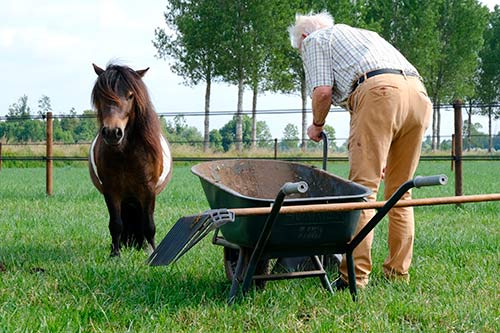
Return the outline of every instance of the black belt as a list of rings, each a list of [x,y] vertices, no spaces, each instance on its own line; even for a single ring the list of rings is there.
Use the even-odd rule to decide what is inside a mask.
[[[360,77],[353,83],[352,88],[352,92],[356,89],[358,85],[362,83],[367,79],[377,75],[386,74],[397,74],[407,76],[411,76],[418,77],[419,75],[415,73],[410,72],[406,72],[402,70],[392,69],[377,69],[379,70],[374,70],[366,73]]]

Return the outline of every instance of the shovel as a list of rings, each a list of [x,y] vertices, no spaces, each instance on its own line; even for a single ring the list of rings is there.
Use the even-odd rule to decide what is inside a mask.
[[[210,232],[229,222],[234,222],[235,214],[227,209],[216,209],[212,210],[208,210],[198,215],[185,216],[178,220],[150,256],[147,261],[149,265],[156,266],[167,265],[176,261]]]

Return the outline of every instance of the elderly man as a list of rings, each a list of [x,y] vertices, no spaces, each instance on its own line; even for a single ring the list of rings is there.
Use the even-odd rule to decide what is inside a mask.
[[[312,99],[313,120],[307,131],[309,138],[318,142],[332,103],[347,108],[351,116],[348,146],[350,166],[349,179],[370,188],[373,192],[369,199],[374,201],[385,171],[385,182],[384,198],[389,198],[399,185],[413,177],[420,157],[422,139],[430,120],[432,106],[417,70],[398,50],[374,32],[334,23],[332,18],[327,12],[317,14],[297,15],[295,23],[289,29],[292,45],[300,50],[303,60],[308,90]],[[393,208],[389,213],[388,255],[383,265],[384,273],[388,279],[409,280],[409,269],[413,253],[414,227],[413,208]],[[373,237],[372,231],[354,251],[355,269],[358,288],[367,285],[372,267],[371,252]],[[340,277],[336,282],[337,289],[344,289],[348,284],[345,257],[340,267]],[[363,210],[358,225],[358,232],[376,213],[372,210]],[[412,198],[409,191],[403,196],[403,200]]]

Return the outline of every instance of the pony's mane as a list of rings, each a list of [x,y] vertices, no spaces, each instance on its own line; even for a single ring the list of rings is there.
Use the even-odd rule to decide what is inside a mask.
[[[160,139],[160,122],[152,104],[146,87],[139,74],[129,67],[115,64],[110,64],[103,73],[98,76],[91,95],[92,103],[97,110],[98,120],[102,126],[102,121],[100,109],[110,105],[119,105],[120,101],[120,96],[125,96],[128,92],[132,92],[134,96],[134,117],[133,132],[138,132],[134,135],[140,134],[143,138],[145,143],[155,156],[159,158],[162,153]]]

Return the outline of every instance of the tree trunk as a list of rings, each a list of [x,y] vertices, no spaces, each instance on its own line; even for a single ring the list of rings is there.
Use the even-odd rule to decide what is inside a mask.
[[[307,108],[306,110],[307,104],[307,95],[306,88],[305,77],[302,77],[301,82],[301,87],[302,109],[302,137],[301,148],[304,153],[307,149],[307,124],[308,126],[307,119]]]
[[[492,151],[493,144],[492,135],[492,116],[493,114],[491,104],[488,108],[488,153],[491,153]]]
[[[238,97],[237,106],[236,129],[236,149],[239,153],[240,152],[242,151],[242,143],[243,139],[242,124],[243,101],[244,86],[243,79],[242,71],[241,71],[239,76],[238,87]]]
[[[257,100],[258,92],[258,87],[256,83],[253,87],[252,109],[252,129],[251,138],[252,136],[251,149],[255,151],[256,145],[256,139],[257,141],[256,134],[256,122],[257,124],[256,115]]]
[[[205,108],[204,129],[204,137],[203,150],[205,153],[209,151],[210,137],[209,121],[210,101],[211,83],[211,79],[210,74],[207,78],[206,84],[205,99]]]
[[[437,113],[437,118],[436,135],[436,147],[439,151],[440,147],[440,142],[441,144],[440,135],[440,131],[441,113],[440,106],[438,106]]]
[[[467,135],[467,151],[470,151],[471,145],[471,137],[472,117],[472,101],[470,101],[469,104],[468,120]]]
[[[432,151],[435,151],[437,146],[436,143],[436,133],[437,115],[439,107],[439,100],[435,99],[434,98],[435,104],[434,102],[433,113],[432,130],[432,134],[431,147]]]

